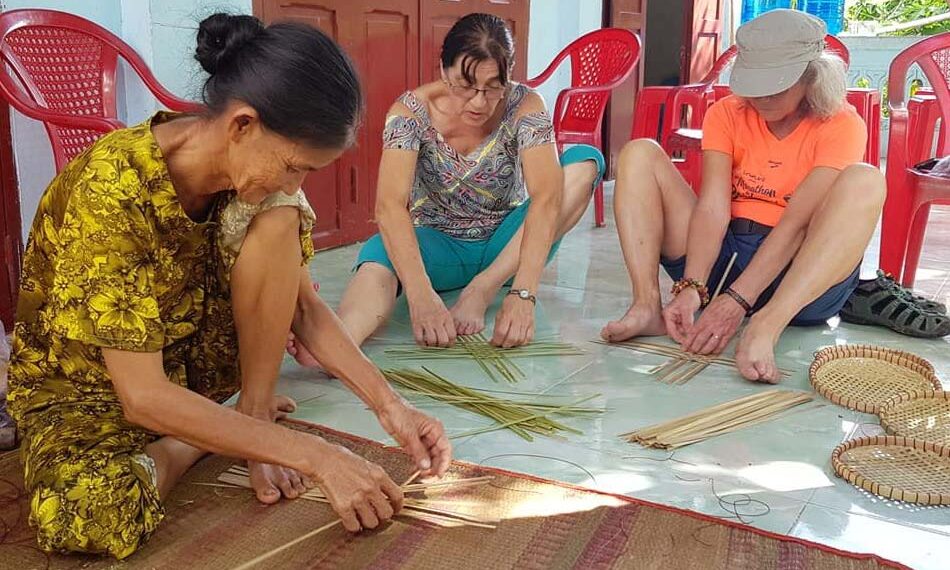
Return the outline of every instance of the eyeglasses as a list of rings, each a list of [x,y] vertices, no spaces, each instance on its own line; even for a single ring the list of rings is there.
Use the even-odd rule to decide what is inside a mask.
[[[451,83],[447,80],[443,80],[452,95],[466,100],[470,100],[474,98],[481,92],[487,101],[493,102],[498,101],[503,98],[506,91],[505,87],[479,89],[474,87],[468,86],[456,85]]]

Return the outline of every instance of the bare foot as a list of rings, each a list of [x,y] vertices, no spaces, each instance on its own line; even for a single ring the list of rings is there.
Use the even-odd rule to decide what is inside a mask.
[[[296,402],[290,397],[278,394],[273,397],[271,411],[274,422],[275,421],[284,419],[290,414],[294,413],[297,408]]]
[[[286,350],[297,361],[299,365],[308,368],[314,368],[322,370],[321,363],[301,344],[296,342],[295,334],[289,332]]]
[[[251,486],[254,490],[259,501],[265,504],[274,504],[283,496],[289,499],[294,499],[314,487],[313,483],[307,478],[296,471],[282,466],[248,461],[248,465]]]
[[[753,317],[743,332],[736,351],[736,365],[741,375],[749,381],[777,384],[781,378],[774,356],[774,348],[782,331],[774,332],[773,328],[764,326]]]
[[[620,342],[638,336],[658,336],[667,334],[666,326],[662,316],[661,307],[657,305],[643,305],[633,304],[621,319],[609,322],[601,331],[601,337],[608,342]]]
[[[157,476],[157,484],[160,497],[164,498],[189,468],[208,452],[170,436],[165,436],[145,446],[145,453],[154,460]]]
[[[322,370],[322,367],[317,359],[301,344],[296,342],[295,335],[291,332],[288,336],[288,341],[286,347],[286,351],[295,358],[299,365],[309,368],[318,368]],[[318,292],[320,287],[318,283],[314,282],[313,287],[314,291]]]
[[[250,474],[250,483],[256,494],[259,501],[265,504],[272,504],[278,501],[282,496],[293,499],[314,486],[308,479],[292,469],[276,465],[247,461]],[[297,410],[297,406],[295,401],[289,397],[282,395],[275,395],[272,400],[270,411],[271,421],[278,421]]]
[[[472,283],[462,291],[458,300],[450,311],[454,321],[457,335],[472,335],[483,331],[485,327],[485,313],[495,298],[497,290],[493,288],[484,288]]]

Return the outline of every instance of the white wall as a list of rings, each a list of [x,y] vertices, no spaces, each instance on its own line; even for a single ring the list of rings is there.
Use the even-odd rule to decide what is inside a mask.
[[[530,23],[528,48],[528,77],[534,77],[541,73],[560,51],[568,44],[581,35],[601,27],[602,23],[602,0],[532,0],[530,8]],[[559,90],[570,86],[570,63],[566,60],[554,75],[545,83],[539,89],[549,108],[553,107]]]

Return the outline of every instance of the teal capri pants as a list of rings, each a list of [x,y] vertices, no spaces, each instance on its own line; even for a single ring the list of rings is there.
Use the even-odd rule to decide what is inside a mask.
[[[432,227],[416,226],[415,231],[424,267],[434,289],[438,292],[454,290],[465,287],[494,261],[523,224],[530,203],[529,199],[511,211],[491,236],[485,240],[463,240],[449,236]],[[562,166],[590,160],[596,163],[598,172],[593,188],[599,184],[605,171],[605,160],[600,150],[588,145],[575,145],[565,150],[559,158]],[[381,234],[375,234],[363,245],[356,263],[356,268],[368,262],[379,263],[395,274],[395,270],[385,249]],[[560,239],[552,245],[548,260],[552,259],[559,246]]]

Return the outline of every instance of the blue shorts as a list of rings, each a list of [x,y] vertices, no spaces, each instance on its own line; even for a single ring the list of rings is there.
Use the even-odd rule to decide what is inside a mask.
[[[730,286],[748,266],[766,236],[758,234],[735,233],[728,228],[720,252],[707,281],[711,293],[719,282],[733,254],[737,254],[735,262],[724,282],[723,288]],[[820,296],[802,309],[790,323],[796,326],[807,326],[820,325],[838,313],[848,298],[858,285],[860,265],[845,280],[833,286]],[[661,263],[668,275],[675,280],[682,279],[685,271],[686,256],[673,260],[662,259]],[[766,289],[758,299],[752,310],[760,310],[772,297],[788,269],[787,267]]]
[[[452,237],[434,228],[422,226],[414,227],[424,267],[434,289],[438,292],[449,291],[465,287],[494,261],[523,224],[530,204],[528,199],[509,213],[491,236],[485,240],[463,240]],[[598,173],[592,189],[599,185],[605,170],[605,161],[601,151],[589,145],[575,145],[565,150],[560,157],[561,166],[591,160],[597,164]],[[396,273],[380,235],[376,234],[363,245],[357,259],[356,268],[367,262],[377,263]],[[553,244],[548,257],[548,262],[555,254],[559,245],[559,240]]]

